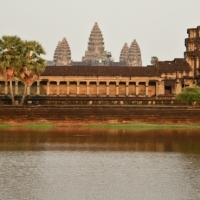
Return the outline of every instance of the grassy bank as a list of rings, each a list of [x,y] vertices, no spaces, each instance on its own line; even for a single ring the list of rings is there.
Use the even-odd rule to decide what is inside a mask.
[[[30,128],[50,128],[55,127],[53,124],[49,123],[32,123],[28,124],[0,124],[0,128],[11,128],[15,127]]]
[[[27,124],[23,125],[23,127],[28,128],[51,128],[55,126],[50,123],[34,123],[32,124]]]
[[[0,124],[0,128],[7,128],[8,126],[8,128],[13,126],[9,124]]]
[[[154,124],[136,123],[119,124],[115,123],[117,124],[100,124],[88,125],[84,127],[90,128],[107,129],[112,129],[134,130],[154,129],[200,129],[200,124],[198,125],[185,125],[167,124]]]
[[[101,129],[105,129],[132,130],[144,130],[161,129],[165,130],[170,129],[200,129],[200,124],[157,124],[137,123],[119,123],[99,124],[92,124],[84,125],[83,123],[79,124],[67,124],[47,123],[43,123],[39,122],[37,123],[15,124],[0,124],[0,129],[3,128],[11,128],[18,127],[22,128],[39,129],[49,129],[57,127],[66,127],[75,128],[77,127],[82,128]]]

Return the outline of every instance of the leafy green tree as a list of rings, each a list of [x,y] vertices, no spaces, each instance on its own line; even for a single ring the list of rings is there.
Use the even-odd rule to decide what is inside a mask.
[[[176,94],[176,99],[180,100],[182,102],[189,103],[200,102],[200,87],[196,86],[192,86],[194,87],[185,87],[183,91],[177,95]]]
[[[27,87],[32,85],[37,79],[41,73],[45,70],[46,65],[46,61],[41,57],[41,55],[45,55],[45,51],[41,45],[36,41],[24,41],[22,48],[21,67],[17,72],[18,74],[18,76],[24,84],[24,90],[21,102],[20,101],[20,105],[23,105],[27,90]]]
[[[21,63],[20,59],[21,55],[22,40],[17,36],[3,36],[0,40],[0,71],[3,76],[5,79],[6,80],[10,82],[10,93],[12,101],[13,106],[14,104],[14,98],[12,84],[13,79],[16,74],[16,70],[20,68],[21,67]]]
[[[0,70],[4,78],[8,81],[10,81],[10,92],[12,100],[12,104],[14,104],[14,98],[12,86],[12,81],[14,77],[18,77],[24,84],[24,91],[20,105],[23,105],[27,90],[27,86],[31,86],[38,77],[45,69],[46,65],[46,61],[41,57],[41,55],[45,55],[45,52],[41,44],[40,44],[36,41],[25,41],[21,40],[18,36],[3,36],[0,40]]]
[[[154,65],[158,66],[158,63],[159,61],[158,57],[154,56],[152,57],[151,58],[151,64]]]

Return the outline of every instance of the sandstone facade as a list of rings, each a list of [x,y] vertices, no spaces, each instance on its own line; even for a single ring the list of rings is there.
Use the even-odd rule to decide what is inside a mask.
[[[189,76],[193,76],[194,78],[195,83],[197,80],[198,84],[200,84],[200,80],[198,79],[200,70],[200,26],[196,27],[198,28],[192,28],[187,30],[188,36],[185,40],[186,51],[184,52],[184,56],[186,60],[190,65],[191,66],[191,70],[189,74]]]
[[[139,67],[103,66],[47,66],[46,70],[32,86],[28,87],[27,94],[30,95],[37,95],[44,96],[48,95],[57,96],[78,96],[93,97],[97,96],[106,97],[155,97],[155,98],[168,95],[170,98],[182,91],[183,84],[192,85],[193,83],[190,78],[186,79],[185,75],[189,74],[190,70],[189,64],[183,59],[175,59],[174,61],[168,62],[159,62],[159,69],[155,66]],[[14,95],[22,95],[24,85],[16,78],[13,82]],[[2,80],[0,83],[0,94],[2,95],[9,94],[8,83]]]
[[[172,61],[159,61],[156,66],[150,65],[146,67],[119,66],[115,65],[111,66],[88,65],[84,66],[75,65],[69,66],[65,65],[63,66],[47,66],[46,69],[32,86],[27,88],[27,94],[31,96],[49,96],[78,97],[124,97],[128,98],[141,97],[162,98],[173,99],[175,95],[181,92],[185,86],[200,85],[200,65],[199,61],[200,57],[200,25],[195,29],[188,29],[189,37],[185,40],[186,50],[184,58],[177,58]],[[99,44],[95,46],[98,42],[89,43],[88,52],[95,48],[97,53],[101,53],[102,58],[105,53],[101,36],[99,40]],[[3,96],[10,94],[8,83],[3,77],[0,77],[0,95]],[[21,95],[24,86],[17,77],[13,81],[13,91],[16,96]],[[59,56],[59,50],[56,50],[55,55],[55,61]],[[88,60],[90,59],[91,53],[86,53]],[[95,25],[94,30],[98,30],[97,25]],[[138,59],[140,55],[138,51]],[[121,57],[124,58],[125,54]],[[99,30],[98,33],[100,35]]]

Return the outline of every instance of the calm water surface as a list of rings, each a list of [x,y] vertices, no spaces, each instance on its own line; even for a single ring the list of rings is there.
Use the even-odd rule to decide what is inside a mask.
[[[200,199],[200,130],[159,130],[141,131],[107,130],[75,129],[58,128],[58,129],[41,130],[27,129],[0,129],[0,200],[39,200],[86,200],[144,200],[148,199],[152,200],[156,199],[169,200]]]

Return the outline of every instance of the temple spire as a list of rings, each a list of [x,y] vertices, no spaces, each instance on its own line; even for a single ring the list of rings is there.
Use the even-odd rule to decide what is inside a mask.
[[[134,38],[134,40],[131,45],[129,50],[128,63],[129,66],[142,66],[141,53],[140,48],[136,40]]]
[[[67,38],[63,38],[62,42],[59,42],[56,48],[54,55],[54,59],[53,64],[59,66],[61,66],[66,65],[66,66],[71,64],[71,53],[69,45],[66,39]]]
[[[127,62],[128,60],[129,51],[129,47],[127,43],[125,43],[121,51],[120,58],[120,62]]]
[[[104,51],[104,41],[102,33],[99,27],[97,21],[94,25],[89,38],[88,47],[86,52],[85,53],[85,57],[83,57],[83,61],[88,62],[92,61],[98,57],[101,57],[105,59],[109,59],[107,57],[107,53],[108,52]]]
[[[53,65],[56,65],[58,58],[59,53],[59,49],[61,42],[59,41],[57,46],[55,50],[53,61]]]

